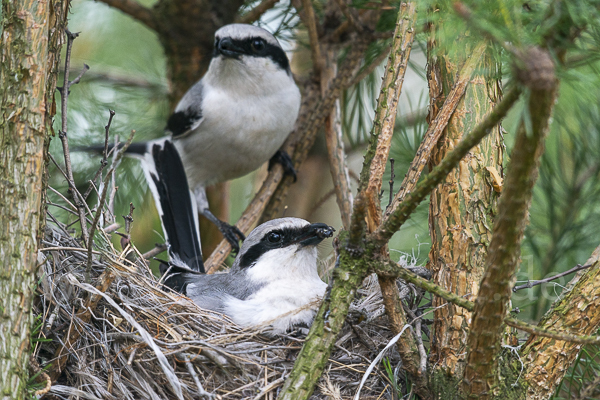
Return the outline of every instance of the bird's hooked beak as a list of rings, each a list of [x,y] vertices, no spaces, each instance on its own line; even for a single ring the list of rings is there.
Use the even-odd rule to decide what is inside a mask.
[[[314,223],[307,226],[305,232],[298,237],[297,241],[302,247],[309,246],[314,246],[318,244],[322,241],[327,238],[332,237],[335,230],[334,228],[323,223]]]
[[[219,40],[215,44],[215,49],[216,53],[220,54],[226,57],[238,59],[242,55],[244,54],[244,50],[238,46],[229,38],[226,37]]]

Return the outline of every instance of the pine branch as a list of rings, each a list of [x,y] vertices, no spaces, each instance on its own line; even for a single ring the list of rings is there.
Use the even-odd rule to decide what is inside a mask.
[[[379,228],[368,238],[370,244],[376,247],[380,247],[384,246],[397,230],[407,221],[411,214],[418,205],[430,192],[433,188],[443,181],[449,172],[457,166],[460,160],[490,132],[493,127],[497,125],[515,103],[519,97],[521,90],[519,87],[513,87],[482,122],[471,132],[443,159],[441,163],[432,170],[399,205],[383,222]]]
[[[369,230],[373,231],[380,222],[381,216],[379,194],[381,190],[383,177],[386,167],[397,114],[398,99],[402,88],[415,33],[416,15],[416,6],[414,2],[400,4],[400,15],[404,16],[398,22],[391,51],[384,75],[372,130],[370,145],[365,155],[359,186],[359,191],[364,191],[367,202],[367,211],[372,223]]]
[[[442,107],[429,127],[423,138],[414,158],[398,192],[395,195],[391,206],[386,209],[386,217],[395,211],[409,193],[413,191],[418,182],[424,168],[430,158],[431,152],[443,133],[447,125],[459,102],[463,97],[469,82],[486,49],[486,44],[482,42],[473,52],[462,68],[457,79],[456,83],[448,95]]]
[[[305,399],[309,398],[326,364],[338,334],[343,326],[350,304],[357,290],[368,272],[368,260],[371,256],[361,253],[359,249],[346,246],[349,236],[348,232],[341,232],[338,243],[343,243],[342,247],[337,249],[338,257],[338,264],[334,271],[333,283],[325,297],[302,349],[280,395],[280,399]],[[396,107],[413,38],[413,26],[416,20],[416,9],[414,3],[401,5],[393,47],[382,86],[380,98],[376,112],[373,137],[371,141],[372,157],[367,156],[363,169],[364,173],[361,179],[363,189],[356,200],[350,224],[351,234],[361,236],[365,229],[363,217],[368,189],[377,190],[377,179],[380,184],[387,157],[396,111]],[[400,346],[413,375],[418,378],[419,364],[417,347],[412,336],[408,336],[404,345]],[[398,303],[397,293],[386,291],[386,295],[390,301],[390,305]],[[395,321],[400,324],[404,320],[402,307],[394,307],[394,312],[402,312],[401,317]],[[370,162],[376,158],[382,165]],[[368,181],[371,176],[375,183]],[[425,374],[420,374],[421,378],[425,378]],[[421,389],[425,384],[418,384]]]
[[[509,302],[512,292],[512,282],[517,269],[520,255],[520,246],[527,220],[527,215],[531,200],[534,184],[537,178],[539,162],[542,153],[556,94],[557,85],[552,58],[548,51],[537,48],[530,48],[522,53],[522,59],[527,69],[518,71],[521,82],[530,88],[528,106],[531,121],[522,121],[518,129],[503,191],[499,202],[498,213],[495,223],[486,261],[487,266],[476,301],[468,342],[467,364],[462,388],[469,398],[489,398],[496,375],[497,354],[500,348],[500,341],[503,334],[502,325],[508,311]]]
[[[373,261],[370,265],[371,270],[375,272],[381,277],[385,277],[391,279],[397,277],[409,282],[422,289],[446,300],[451,303],[463,308],[468,311],[473,311],[475,308],[475,303],[453,293],[436,284],[421,277],[409,270],[388,259],[384,261],[380,260]],[[600,344],[600,336],[582,335],[571,334],[566,332],[561,332],[555,329],[549,329],[524,322],[512,317],[505,317],[504,322],[508,325],[517,329],[545,338],[570,342],[570,345],[585,344]],[[586,330],[589,333],[595,332],[600,324],[600,318],[596,318],[595,325],[590,323],[590,327]],[[592,278],[586,278],[586,282],[593,282],[597,286],[596,282],[600,282],[600,278],[597,278],[598,272],[592,274]],[[594,254],[596,254],[596,259],[594,266],[598,267],[598,255],[600,255],[600,246]],[[545,325],[555,327],[555,325],[549,323]],[[542,348],[537,343],[534,348]],[[529,342],[536,343],[530,337]],[[577,319],[571,317],[570,320],[573,321]]]
[[[236,17],[236,23],[251,24],[261,18],[263,14],[274,7],[281,0],[263,0],[262,2],[252,9],[248,11],[248,12],[241,16]]]
[[[557,300],[535,328],[545,330],[549,329],[587,335],[595,335],[600,327],[600,295],[600,246],[598,246],[584,265],[592,265],[585,272],[581,271],[577,273]],[[563,379],[568,370],[567,366],[571,365],[577,358],[581,348],[577,342],[562,338],[545,338],[537,332],[529,332],[533,333],[523,347],[522,354],[527,372],[525,378],[529,383],[534,398],[549,398],[555,391],[557,386]]]
[[[159,31],[159,26],[152,10],[152,9],[143,6],[135,0],[99,0],[102,2],[121,11],[155,31]]]

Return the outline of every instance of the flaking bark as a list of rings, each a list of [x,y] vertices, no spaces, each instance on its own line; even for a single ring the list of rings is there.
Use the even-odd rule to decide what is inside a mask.
[[[539,160],[544,150],[544,139],[547,133],[557,88],[553,62],[548,52],[538,48],[530,48],[522,53],[527,70],[519,75],[530,76],[535,72],[539,72],[533,77],[521,83],[529,86],[530,91],[527,105],[531,117],[530,124],[523,120],[518,129],[511,161],[507,169],[507,179],[501,198],[486,261],[486,268],[475,305],[471,327],[468,338],[468,349],[467,362],[462,388],[468,398],[486,399],[492,397],[497,375],[498,358],[502,333],[503,321],[506,316],[520,256],[520,246],[527,219],[534,184],[538,175]]]
[[[600,245],[595,250],[586,264],[592,264],[591,268],[577,273],[559,299],[541,320],[538,326],[545,329],[550,329],[583,335],[591,335],[596,333],[600,327],[600,271]],[[582,346],[580,344],[531,335],[524,346],[522,353],[526,368],[525,379],[528,383],[527,398],[533,400],[540,400],[549,398],[555,391],[567,372],[569,367],[575,360]]]
[[[432,272],[433,282],[460,296],[473,299],[477,296],[488,246],[491,239],[491,229],[501,186],[493,187],[496,183],[488,171],[493,170],[501,178],[504,149],[500,126],[496,125],[490,133],[461,160],[458,166],[431,192],[429,212],[429,226],[432,242],[428,265]],[[496,104],[501,92],[499,80],[495,77],[487,77],[480,72],[476,72],[451,118],[443,135],[432,152],[430,165],[437,165],[464,135],[476,126]],[[450,376],[462,377],[468,331],[472,313],[452,304],[439,308],[446,300],[434,296],[433,305],[435,310],[431,354],[433,369],[442,371]],[[429,119],[434,120],[446,97],[455,84],[460,65],[468,61],[470,57],[477,57],[468,48],[464,54],[441,54],[433,55],[441,49],[431,48],[428,75],[431,100]],[[478,71],[496,71],[498,67],[492,57],[484,53],[478,60]]]
[[[47,163],[48,132],[51,128],[51,119],[55,111],[54,96],[60,51],[64,31],[68,1],[54,1],[42,2],[27,0],[2,2],[0,56],[0,261],[0,392],[1,399],[21,399],[26,397],[25,388],[28,376],[28,364],[30,348],[31,306],[38,262],[37,247],[44,227],[45,215],[44,205]]]

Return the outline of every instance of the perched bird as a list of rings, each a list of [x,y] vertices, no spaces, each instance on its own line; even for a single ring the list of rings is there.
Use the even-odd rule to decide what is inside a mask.
[[[237,228],[219,220],[210,212],[205,190],[206,186],[242,176],[256,169],[269,160],[282,163],[286,172],[295,175],[289,155],[279,150],[292,129],[300,108],[300,93],[294,81],[287,56],[275,37],[262,28],[243,24],[231,24],[220,28],[215,34],[214,53],[207,72],[183,97],[168,120],[166,128],[169,137],[147,142],[131,144],[126,153],[144,159],[146,178],[150,179],[153,146],[171,140],[181,156],[189,184],[194,194],[199,212],[217,225],[236,252],[239,248],[238,240],[244,240],[244,235]],[[101,150],[104,146],[92,146],[92,150]],[[157,202],[157,194],[153,193]]]
[[[154,169],[150,173],[152,182],[159,197],[164,230],[169,242],[170,263],[161,265],[165,285],[185,294],[202,308],[226,314],[235,322],[242,326],[268,325],[274,333],[283,332],[296,324],[310,324],[327,286],[320,278],[317,272],[317,244],[333,235],[334,228],[322,223],[310,223],[300,218],[283,218],[271,220],[255,228],[245,240],[229,272],[209,275],[205,274],[198,240],[199,238],[193,205],[186,180],[179,178],[185,174],[175,146],[169,140],[161,144],[154,144],[152,151]]]

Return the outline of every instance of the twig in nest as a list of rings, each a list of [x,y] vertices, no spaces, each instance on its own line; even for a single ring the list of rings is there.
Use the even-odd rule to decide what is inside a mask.
[[[48,374],[41,369],[36,359],[32,353],[29,361],[30,366],[36,374],[40,374],[40,378],[44,379],[46,386],[42,389],[35,391],[34,394],[36,396],[42,396],[46,394],[51,390],[52,382]]]
[[[161,243],[163,244],[156,244],[154,248],[147,252],[142,255],[143,258],[147,260],[148,259],[152,258],[164,251],[167,250],[168,247],[166,243]]]
[[[541,280],[528,281],[527,284],[516,286],[512,289],[514,293],[519,290],[532,288],[537,285],[541,285],[541,284],[550,282],[559,278],[584,269],[591,268],[592,264],[583,265],[578,264],[578,265],[567,271],[558,274],[551,277],[545,278]]]
[[[125,222],[125,227],[126,235],[122,236],[121,241],[121,246],[124,250],[130,242],[130,237],[131,225],[134,221],[133,216],[133,212],[135,208],[131,202],[130,205],[130,211],[128,215],[124,216],[121,216],[124,218]]]
[[[72,85],[78,83],[85,72],[89,69],[88,65],[84,64],[84,68],[75,80],[69,82],[69,71],[71,54],[73,42],[79,33],[72,33],[66,28],[67,43],[63,86],[56,89],[61,93],[61,129],[59,132],[59,137],[61,141],[64,155],[67,181],[69,188],[69,192],[73,199],[77,207],[81,226],[83,242],[87,245],[89,237],[86,224],[85,207],[85,200],[78,191],[74,183],[67,133],[68,126],[67,121],[67,111],[69,90]]]
[[[93,188],[95,182],[101,175],[103,170],[106,166],[108,164],[107,160],[108,156],[108,144],[110,127],[114,116],[116,111],[109,110],[110,116],[107,124],[105,127],[105,140],[102,160],[100,162],[100,167],[91,181],[90,185],[82,197],[86,200]]]
[[[212,394],[205,391],[200,381],[192,363],[188,354],[183,354],[184,358],[184,362],[186,366],[188,371],[192,377],[197,387],[199,395],[203,397],[212,398],[216,396]]]
[[[117,154],[113,152],[113,163],[115,167],[112,172],[111,183],[111,192],[109,197],[108,208],[109,213],[111,222],[115,222],[114,207],[114,201],[118,188],[116,185],[116,175],[115,171],[117,166],[116,159]],[[117,148],[119,143],[119,135],[116,135],[114,141],[114,148]]]
[[[92,259],[93,237],[100,218],[103,212],[104,203],[105,203],[109,185],[108,182],[116,165],[131,143],[134,137],[135,131],[132,131],[127,141],[124,145],[118,152],[109,171],[103,181],[103,188],[96,213],[90,229],[90,237],[87,244],[88,248],[88,255],[86,275],[86,281],[90,283],[90,278],[92,263]],[[126,218],[126,228],[129,240],[129,230],[130,226],[127,225],[128,220]],[[133,206],[130,202],[130,214],[133,214]],[[129,224],[133,221],[132,217]]]

